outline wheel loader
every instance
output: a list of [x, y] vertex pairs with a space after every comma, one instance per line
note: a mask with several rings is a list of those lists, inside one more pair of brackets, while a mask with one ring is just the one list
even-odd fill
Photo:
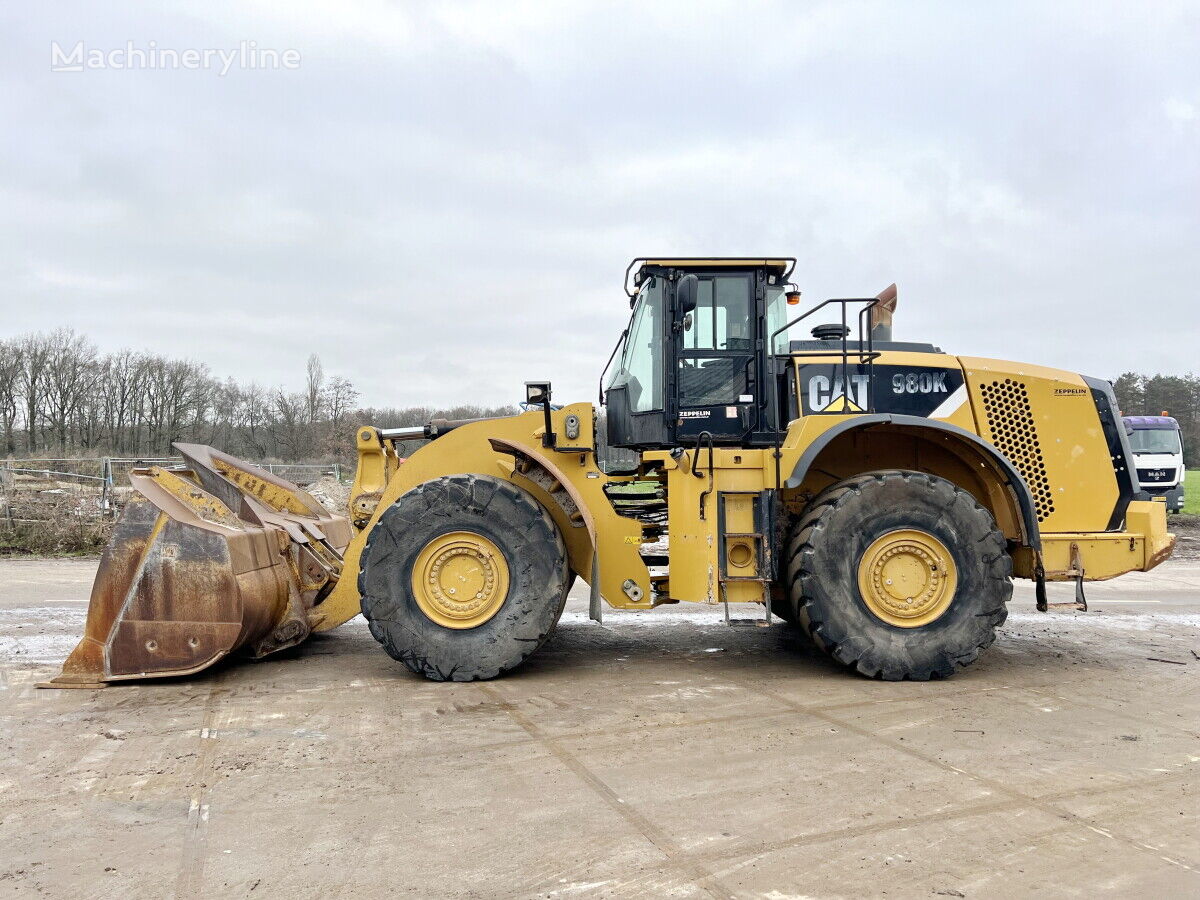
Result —
[[[345, 516], [330, 513], [299, 487], [210, 447], [178, 444], [184, 465], [134, 470], [134, 491], [100, 563], [82, 639], [50, 686], [91, 688], [126, 680], [194, 674], [232, 655], [264, 657], [362, 614], [385, 651], [413, 672], [435, 680], [486, 680], [515, 669], [551, 636], [575, 578], [588, 583], [590, 618], [602, 623], [604, 607], [645, 611], [680, 602], [720, 605], [727, 621], [796, 628], [835, 660], [865, 676], [894, 680], [950, 676], [989, 647], [1005, 618], [1014, 576], [1035, 581], [1038, 609], [1047, 610], [1046, 581], [1075, 581], [1077, 608], [1087, 608], [1082, 583], [1155, 567], [1173, 550], [1164, 503], [1141, 492], [1112, 388], [1106, 381], [1039, 366], [949, 354], [928, 343], [893, 340], [894, 286], [875, 297], [831, 299], [803, 309], [790, 258], [640, 258], [625, 273], [631, 316], [601, 376], [603, 416], [591, 403], [554, 404], [549, 382], [527, 382], [525, 412], [511, 417], [429, 423], [417, 428], [358, 427], [356, 475]], [[402, 460], [396, 448], [417, 438], [428, 442]]]

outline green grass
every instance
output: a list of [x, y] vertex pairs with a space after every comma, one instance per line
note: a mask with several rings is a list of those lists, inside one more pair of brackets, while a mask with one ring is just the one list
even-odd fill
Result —
[[1184, 483], [1185, 495], [1184, 513], [1192, 515], [1200, 515], [1200, 469], [1188, 469], [1186, 479]]
[[659, 482], [646, 480], [642, 481], [619, 482], [611, 486], [611, 489], [614, 494], [620, 494], [624, 496], [630, 496], [654, 493], [660, 486]]

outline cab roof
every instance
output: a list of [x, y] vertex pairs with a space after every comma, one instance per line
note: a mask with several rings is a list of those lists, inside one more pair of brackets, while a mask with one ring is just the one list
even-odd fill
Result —
[[766, 258], [762, 257], [655, 257], [651, 258], [636, 258], [630, 263], [626, 273], [626, 290], [629, 294], [629, 275], [634, 274], [633, 285], [640, 284], [646, 267], [677, 268], [691, 270], [729, 270], [763, 268], [782, 279], [788, 279], [795, 265], [796, 259], [787, 257]]
[[1123, 421], [1135, 430], [1179, 430], [1178, 422], [1174, 417], [1166, 416], [1124, 416]]

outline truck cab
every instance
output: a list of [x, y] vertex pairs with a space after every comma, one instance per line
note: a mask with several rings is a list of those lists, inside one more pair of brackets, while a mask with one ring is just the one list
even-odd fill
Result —
[[1176, 418], [1164, 416], [1127, 416], [1123, 418], [1134, 459], [1140, 489], [1154, 497], [1163, 497], [1169, 513], [1181, 511], [1184, 505], [1184, 489], [1185, 471], [1180, 430]]

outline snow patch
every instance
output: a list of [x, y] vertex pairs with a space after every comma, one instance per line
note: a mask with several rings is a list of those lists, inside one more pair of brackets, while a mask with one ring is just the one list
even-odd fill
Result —
[[[605, 608], [603, 626], [608, 627], [617, 627], [628, 626], [633, 627], [646, 626], [657, 627], [673, 625], [725, 626], [724, 613], [718, 610], [678, 611], [661, 612], [653, 610], [642, 612], [616, 612]], [[560, 619], [560, 625], [590, 624], [591, 620], [586, 613], [575, 611], [566, 611]]]
[[31, 634], [27, 636], [0, 636], [0, 662], [27, 664], [61, 664], [77, 643], [79, 638], [69, 635], [47, 634]]
[[[1118, 615], [1093, 612], [1081, 613], [1070, 619], [1073, 627], [1081, 625], [1118, 630], [1137, 631], [1149, 631], [1161, 626], [1182, 626], [1192, 628], [1200, 628], [1200, 614], [1183, 614], [1161, 613]], [[1019, 624], [1045, 624], [1056, 621], [1054, 614], [1021, 612], [1010, 614], [1005, 625], [1001, 627], [1001, 631]]]

